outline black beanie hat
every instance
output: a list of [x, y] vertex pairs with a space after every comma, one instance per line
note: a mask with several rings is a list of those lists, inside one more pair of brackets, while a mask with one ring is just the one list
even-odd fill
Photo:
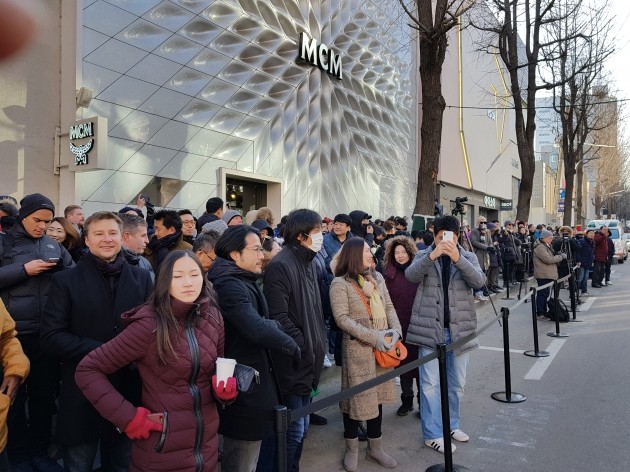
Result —
[[54, 217], [55, 211], [55, 207], [51, 200], [45, 196], [38, 193], [29, 195], [25, 196], [20, 202], [20, 206], [18, 218], [21, 220], [33, 213], [39, 210], [44, 209], [52, 211]]
[[445, 216], [436, 218], [433, 220], [434, 230], [434, 234], [437, 235], [439, 231], [444, 230], [451, 231], [459, 235], [460, 224], [459, 220], [453, 216], [449, 215]]

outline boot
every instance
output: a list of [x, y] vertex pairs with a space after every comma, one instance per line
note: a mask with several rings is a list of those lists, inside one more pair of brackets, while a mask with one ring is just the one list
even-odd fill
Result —
[[366, 458], [370, 460], [374, 461], [378, 463], [382, 466], [388, 468], [393, 468], [397, 467], [397, 462], [393, 458], [383, 451], [381, 442], [382, 436], [378, 438], [368, 438], [368, 446], [366, 452]]
[[344, 458], [343, 462], [344, 470], [348, 472], [353, 472], [357, 471], [358, 463], [358, 438], [351, 439], [345, 438], [346, 445], [346, 449]]
[[397, 411], [397, 415], [402, 417], [408, 415], [409, 412], [413, 411], [414, 407], [413, 406], [413, 397], [403, 396], [401, 394], [401, 398], [402, 404]]

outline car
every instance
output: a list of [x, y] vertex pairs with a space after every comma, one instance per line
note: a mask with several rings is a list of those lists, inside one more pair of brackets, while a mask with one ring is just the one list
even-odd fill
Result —
[[623, 226], [619, 220], [610, 219], [606, 220], [593, 220], [588, 223], [587, 230], [592, 229], [598, 230], [602, 226], [607, 226], [608, 228], [615, 247], [614, 259], [620, 264], [627, 260], [630, 249], [630, 240], [624, 230]]

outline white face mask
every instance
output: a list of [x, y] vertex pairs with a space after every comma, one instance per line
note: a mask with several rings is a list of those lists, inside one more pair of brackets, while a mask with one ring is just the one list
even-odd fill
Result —
[[323, 240], [324, 238], [323, 233], [319, 232], [320, 233], [314, 233], [310, 235], [310, 236], [312, 240], [312, 244], [307, 247], [314, 252], [319, 252], [323, 245]]

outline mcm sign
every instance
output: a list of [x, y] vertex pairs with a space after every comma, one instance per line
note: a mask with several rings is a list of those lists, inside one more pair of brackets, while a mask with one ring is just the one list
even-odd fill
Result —
[[72, 142], [69, 144], [70, 150], [75, 156], [75, 165], [79, 166], [80, 165], [87, 165], [88, 161], [88, 157], [87, 154], [92, 148], [94, 141], [92, 138], [88, 143], [79, 146], [75, 146]]
[[337, 55], [334, 51], [323, 44], [318, 44], [316, 38], [310, 38], [305, 32], [301, 32], [299, 43], [299, 58], [306, 61], [311, 64], [318, 67], [329, 74], [341, 80], [342, 78], [342, 65], [341, 56]]

